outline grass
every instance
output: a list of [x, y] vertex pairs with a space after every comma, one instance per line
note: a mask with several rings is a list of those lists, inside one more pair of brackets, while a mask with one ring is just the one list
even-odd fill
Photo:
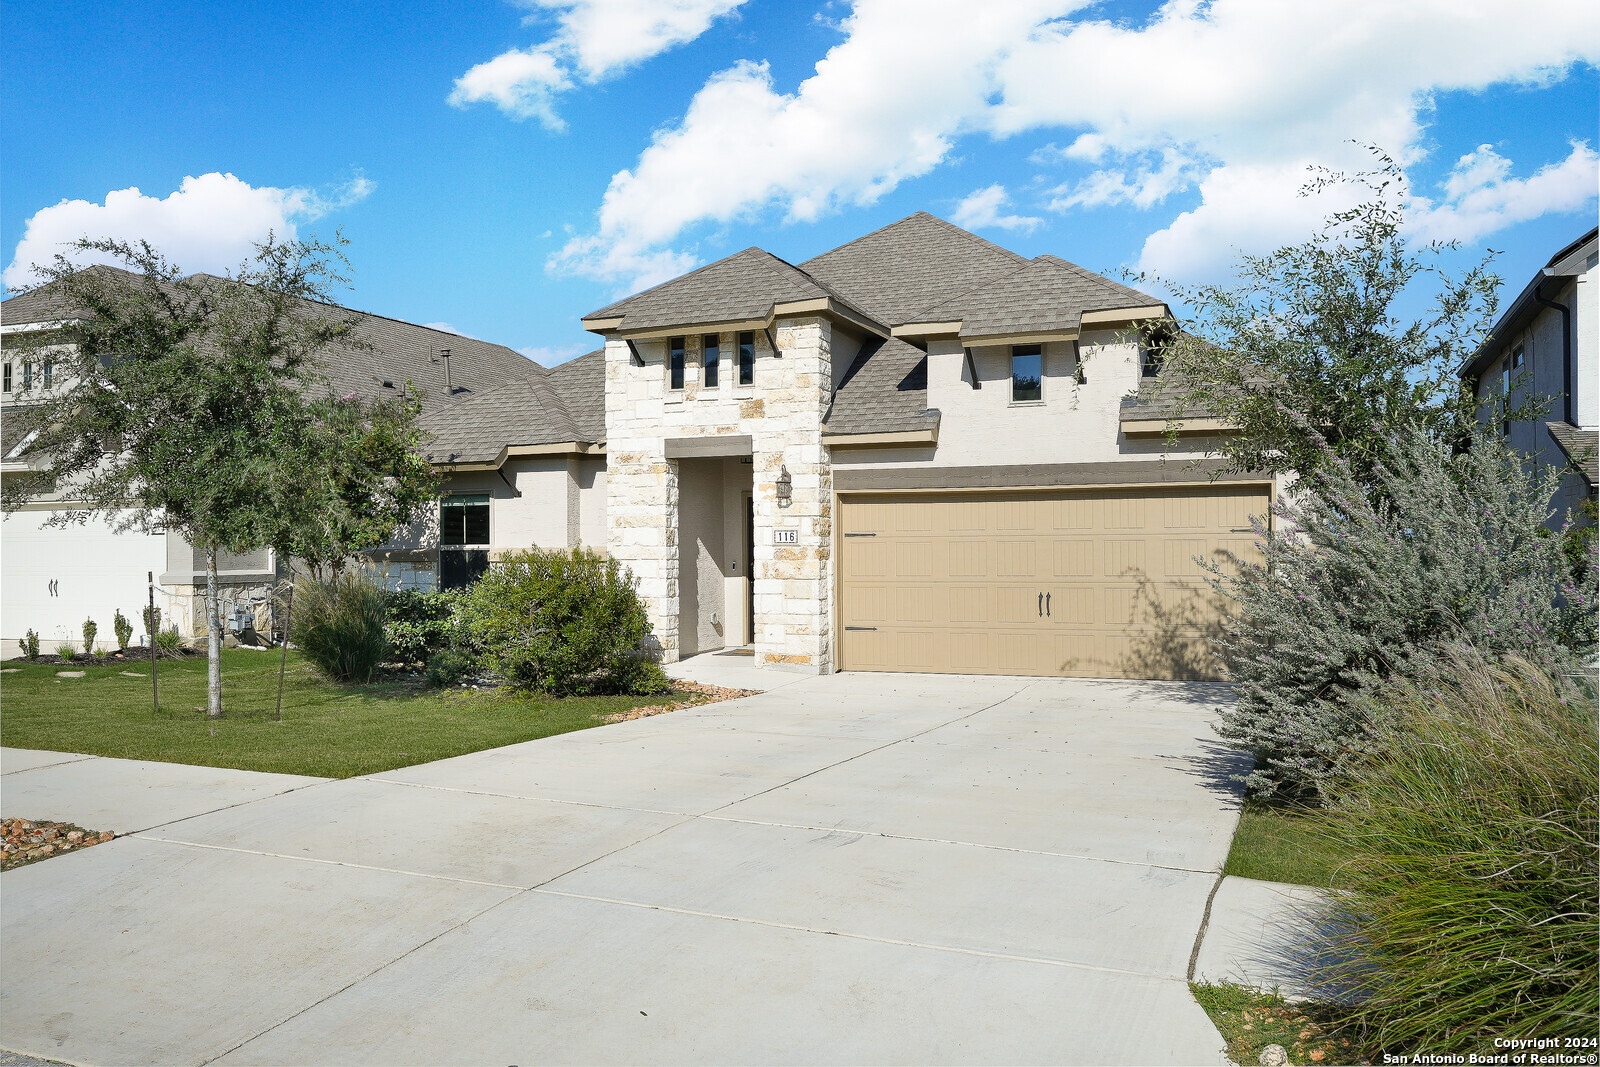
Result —
[[1283, 1046], [1292, 1065], [1335, 1065], [1361, 1062], [1360, 1050], [1348, 1036], [1341, 1036], [1341, 1017], [1339, 1009], [1317, 1004], [1290, 1004], [1278, 993], [1230, 984], [1190, 983], [1191, 991], [1226, 1041], [1229, 1058], [1236, 1064], [1251, 1065], [1259, 1063], [1261, 1051], [1270, 1043]]
[[[672, 697], [521, 697], [493, 691], [430, 690], [408, 681], [388, 681], [365, 685], [339, 685], [322, 680], [296, 653], [289, 656], [281, 723], [274, 716], [278, 655], [231, 650], [222, 652], [224, 718], [205, 718], [206, 659], [163, 660], [159, 667], [161, 709], [152, 710], [148, 661], [108, 666], [41, 665], [7, 660], [18, 671], [0, 675], [0, 742], [9, 747], [77, 752], [113, 757], [339, 778], [378, 772], [603, 724], [606, 717], [640, 706], [663, 704]], [[67, 666], [86, 672], [83, 678], [56, 677]]]
[[1342, 868], [1348, 857], [1325, 835], [1326, 816], [1318, 809], [1251, 798], [1246, 801], [1224, 870], [1226, 875], [1326, 888], [1348, 888], [1350, 883]]

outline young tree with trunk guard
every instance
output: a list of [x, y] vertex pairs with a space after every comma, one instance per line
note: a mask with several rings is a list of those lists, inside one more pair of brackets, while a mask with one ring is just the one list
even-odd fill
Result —
[[318, 361], [334, 348], [360, 348], [355, 319], [329, 303], [329, 288], [342, 278], [342, 241], [280, 241], [270, 237], [232, 278], [184, 274], [147, 243], [80, 240], [76, 250], [111, 257], [129, 269], [78, 268], [63, 256], [40, 272], [65, 310], [60, 329], [34, 331], [16, 344], [24, 360], [53, 360], [58, 386], [15, 413], [30, 424], [31, 452], [46, 459], [35, 475], [6, 487], [5, 509], [63, 488], [85, 506], [60, 513], [52, 522], [63, 526], [102, 514], [120, 528], [165, 526], [205, 553], [209, 673], [208, 716], [221, 715], [220, 625], [217, 588], [217, 554], [265, 548], [321, 559], [378, 543], [433, 492], [432, 473], [417, 451], [416, 397], [388, 404], [328, 396]]

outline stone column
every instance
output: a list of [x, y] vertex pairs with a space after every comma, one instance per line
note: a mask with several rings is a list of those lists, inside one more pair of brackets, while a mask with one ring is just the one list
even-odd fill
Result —
[[[750, 572], [754, 583], [756, 664], [814, 673], [832, 671], [832, 470], [821, 442], [821, 427], [831, 389], [831, 325], [825, 318], [811, 317], [782, 321], [776, 331], [781, 358], [762, 358], [758, 379], [764, 411], [754, 433], [755, 558]], [[777, 480], [785, 466], [792, 481], [792, 498], [785, 507], [777, 499]], [[794, 543], [777, 543], [776, 530], [794, 530]]]
[[665, 439], [661, 432], [662, 384], [658, 375], [630, 374], [629, 351], [624, 341], [611, 340], [606, 347], [607, 504], [608, 548], [611, 556], [628, 568], [638, 581], [638, 591], [648, 613], [664, 662], [676, 662], [679, 653], [678, 630], [679, 614], [677, 522], [677, 464], [665, 459]]

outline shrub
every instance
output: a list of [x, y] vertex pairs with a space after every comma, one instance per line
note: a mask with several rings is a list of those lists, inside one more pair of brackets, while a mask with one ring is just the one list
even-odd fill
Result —
[[152, 641], [161, 633], [161, 627], [162, 613], [161, 608], [153, 605], [148, 605], [141, 610], [141, 614], [146, 634], [151, 636]]
[[307, 577], [297, 584], [292, 621], [292, 640], [315, 668], [334, 681], [368, 683], [390, 652], [385, 634], [385, 592], [371, 577], [358, 571], [346, 571], [327, 581]]
[[130, 646], [133, 634], [133, 625], [118, 608], [114, 613], [113, 626], [119, 649], [125, 649]]
[[25, 632], [21, 645], [24, 656], [30, 660], [39, 658], [40, 638], [36, 630], [30, 629]]
[[1518, 656], [1494, 664], [1472, 654], [1446, 658], [1422, 680], [1396, 679], [1364, 697], [1379, 744], [1326, 780], [1329, 831], [1348, 854], [1349, 890], [1333, 902], [1332, 928], [1347, 930], [1336, 946], [1348, 960], [1330, 978], [1357, 994], [1356, 1020], [1365, 1023], [1377, 1049], [1423, 1048], [1436, 1053], [1500, 1053], [1493, 1039], [1510, 1035], [1593, 1038], [1600, 987], [1600, 906], [1596, 894], [1600, 747], [1594, 689], [1552, 677]]
[[426, 665], [425, 676], [427, 683], [434, 686], [453, 685], [474, 668], [475, 662], [472, 656], [456, 648], [447, 647], [435, 651], [429, 658]]
[[94, 656], [94, 646], [98, 628], [96, 623], [91, 619], [86, 619], [82, 627], [84, 655], [89, 656]]
[[1466, 646], [1491, 654], [1516, 653], [1559, 674], [1575, 670], [1596, 639], [1593, 551], [1576, 585], [1559, 537], [1548, 537], [1543, 526], [1560, 471], [1528, 468], [1497, 439], [1481, 436], [1459, 456], [1418, 434], [1393, 442], [1387, 463], [1377, 465], [1379, 484], [1364, 488], [1335, 460], [1299, 487], [1294, 504], [1276, 508], [1280, 528], [1269, 534], [1257, 524], [1266, 566], [1245, 565], [1232, 575], [1214, 567], [1216, 587], [1238, 604], [1218, 643], [1238, 698], [1221, 716], [1221, 735], [1254, 754], [1258, 765], [1244, 781], [1261, 795], [1281, 791], [1315, 801], [1320, 780], [1342, 754], [1371, 746], [1370, 731], [1353, 699], [1363, 686], [1427, 668], [1448, 649]]
[[643, 646], [651, 627], [636, 590], [636, 581], [618, 562], [581, 549], [569, 551], [532, 551], [513, 554], [494, 565], [470, 590], [465, 609], [469, 630], [481, 649], [484, 663], [500, 674], [508, 685], [521, 690], [541, 690], [558, 695], [585, 693], [652, 693], [668, 689], [664, 673]]
[[[174, 654], [182, 645], [182, 638], [175, 624], [164, 630], [159, 630], [154, 633], [153, 640], [158, 652], [164, 654]], [[159, 608], [157, 612], [159, 617]]]
[[430, 662], [434, 654], [442, 650], [463, 645], [466, 641], [465, 629], [461, 624], [459, 616], [465, 593], [459, 590], [428, 592], [417, 590], [389, 591], [386, 595], [386, 631], [394, 661], [409, 664]]

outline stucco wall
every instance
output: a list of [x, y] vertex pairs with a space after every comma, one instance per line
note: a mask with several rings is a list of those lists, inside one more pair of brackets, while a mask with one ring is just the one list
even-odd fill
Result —
[[[960, 342], [936, 339], [928, 344], [928, 406], [941, 412], [937, 447], [913, 446], [875, 449], [841, 448], [833, 452], [833, 463], [861, 467], [921, 467], [1100, 462], [1122, 459], [1153, 459], [1169, 453], [1165, 437], [1127, 438], [1120, 431], [1120, 401], [1140, 385], [1138, 344], [1120, 331], [1086, 332], [1079, 341], [1085, 381], [1078, 384], [1071, 342], [1054, 342], [1044, 345], [1042, 401], [1014, 403], [1011, 398], [1011, 346], [976, 346], [972, 350], [981, 388], [973, 389]], [[1196, 440], [1190, 450], [1171, 454], [1177, 459], [1204, 455], [1204, 442]]]

